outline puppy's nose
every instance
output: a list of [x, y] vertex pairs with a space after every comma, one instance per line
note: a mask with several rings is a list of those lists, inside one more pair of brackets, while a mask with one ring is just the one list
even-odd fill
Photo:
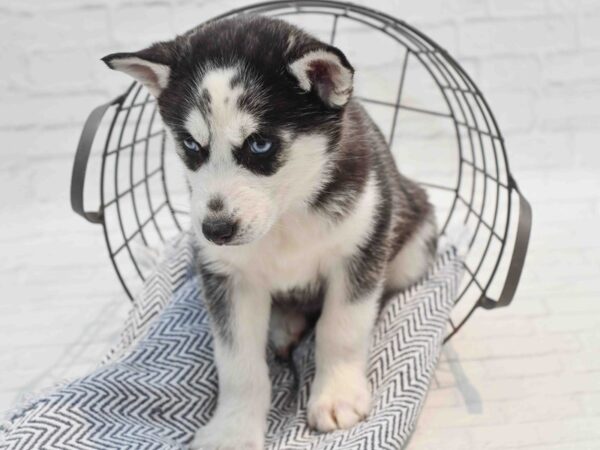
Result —
[[234, 235], [237, 227], [237, 223], [228, 219], [218, 219], [207, 219], [202, 222], [202, 232], [207, 239], [219, 245], [222, 245], [230, 241]]

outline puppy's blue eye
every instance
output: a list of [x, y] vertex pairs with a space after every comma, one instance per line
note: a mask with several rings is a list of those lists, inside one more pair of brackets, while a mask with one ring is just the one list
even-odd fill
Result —
[[183, 140], [183, 144], [186, 149], [187, 150], [191, 152], [199, 152], [200, 150], [200, 146], [194, 139], [190, 138], [187, 138]]
[[273, 145], [272, 141], [258, 137], [252, 137], [248, 139], [248, 144], [251, 152], [255, 154], [264, 154], [268, 152], [272, 149]]

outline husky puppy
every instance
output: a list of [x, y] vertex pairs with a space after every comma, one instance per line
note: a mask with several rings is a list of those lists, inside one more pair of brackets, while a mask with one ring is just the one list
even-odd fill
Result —
[[423, 189], [400, 173], [380, 131], [358, 102], [352, 99], [354, 69], [341, 51], [282, 21], [255, 16], [208, 22], [178, 37], [134, 53], [118, 53], [102, 58], [110, 68], [126, 72], [145, 85], [156, 98], [162, 119], [173, 138], [183, 164], [191, 194], [191, 216], [199, 250], [199, 270], [214, 332], [215, 354], [220, 388], [217, 409], [209, 423], [198, 431], [191, 448], [214, 449], [262, 449], [271, 392], [265, 351], [269, 341], [283, 355], [304, 331], [308, 315], [319, 314], [316, 326], [316, 375], [312, 385], [307, 415], [310, 426], [322, 432], [352, 427], [369, 413], [371, 395], [366, 373], [370, 335], [383, 293], [402, 289], [421, 278], [434, 258], [437, 234], [433, 210]]

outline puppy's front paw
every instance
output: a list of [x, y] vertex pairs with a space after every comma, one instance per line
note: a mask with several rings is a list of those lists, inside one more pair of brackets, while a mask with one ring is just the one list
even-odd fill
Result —
[[355, 374], [351, 376], [328, 376], [326, 380], [315, 380], [308, 405], [308, 422], [311, 427], [319, 431], [327, 432], [339, 429], [347, 429], [362, 421], [369, 413], [371, 405], [371, 396], [368, 381], [363, 374]]
[[263, 429], [259, 426], [253, 426], [247, 422], [230, 419], [223, 419], [216, 416], [205, 426], [200, 429], [196, 434], [193, 441], [190, 446], [190, 450], [263, 450]]

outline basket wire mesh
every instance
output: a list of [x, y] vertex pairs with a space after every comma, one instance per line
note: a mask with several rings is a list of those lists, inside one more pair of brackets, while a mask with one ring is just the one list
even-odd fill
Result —
[[[457, 224], [467, 230], [470, 249], [463, 264], [466, 272], [448, 325], [447, 340], [456, 333], [479, 306], [491, 308], [503, 287], [514, 258], [504, 257], [507, 244], [514, 241], [516, 230], [513, 198], [518, 191], [510, 172], [503, 139], [495, 119], [483, 95], [463, 69], [446, 51], [408, 24], [371, 9], [333, 1], [276, 1], [240, 8], [212, 20], [243, 14], [262, 14], [289, 20], [344, 51], [356, 69], [355, 97], [361, 101], [381, 128], [403, 172], [419, 181], [428, 191], [437, 209], [441, 235]], [[74, 209], [91, 221], [102, 224], [110, 258], [121, 283], [130, 298], [150, 270], [141, 263], [143, 250], [156, 248], [169, 237], [189, 226], [187, 192], [176, 156], [158, 115], [155, 101], [141, 85], [134, 83], [118, 98], [93, 112], [81, 138], [91, 148], [92, 141], [103, 143], [100, 177], [100, 207], [98, 213], [84, 213], [82, 197], [85, 168], [90, 148], [78, 151], [73, 176]], [[93, 137], [101, 123], [105, 123], [103, 140]], [[113, 112], [110, 121], [101, 121], [107, 111]], [[375, 55], [383, 55], [384, 61], [374, 62]], [[516, 274], [516, 283], [521, 272], [519, 267], [512, 269]], [[527, 248], [520, 245], [523, 259]]]

